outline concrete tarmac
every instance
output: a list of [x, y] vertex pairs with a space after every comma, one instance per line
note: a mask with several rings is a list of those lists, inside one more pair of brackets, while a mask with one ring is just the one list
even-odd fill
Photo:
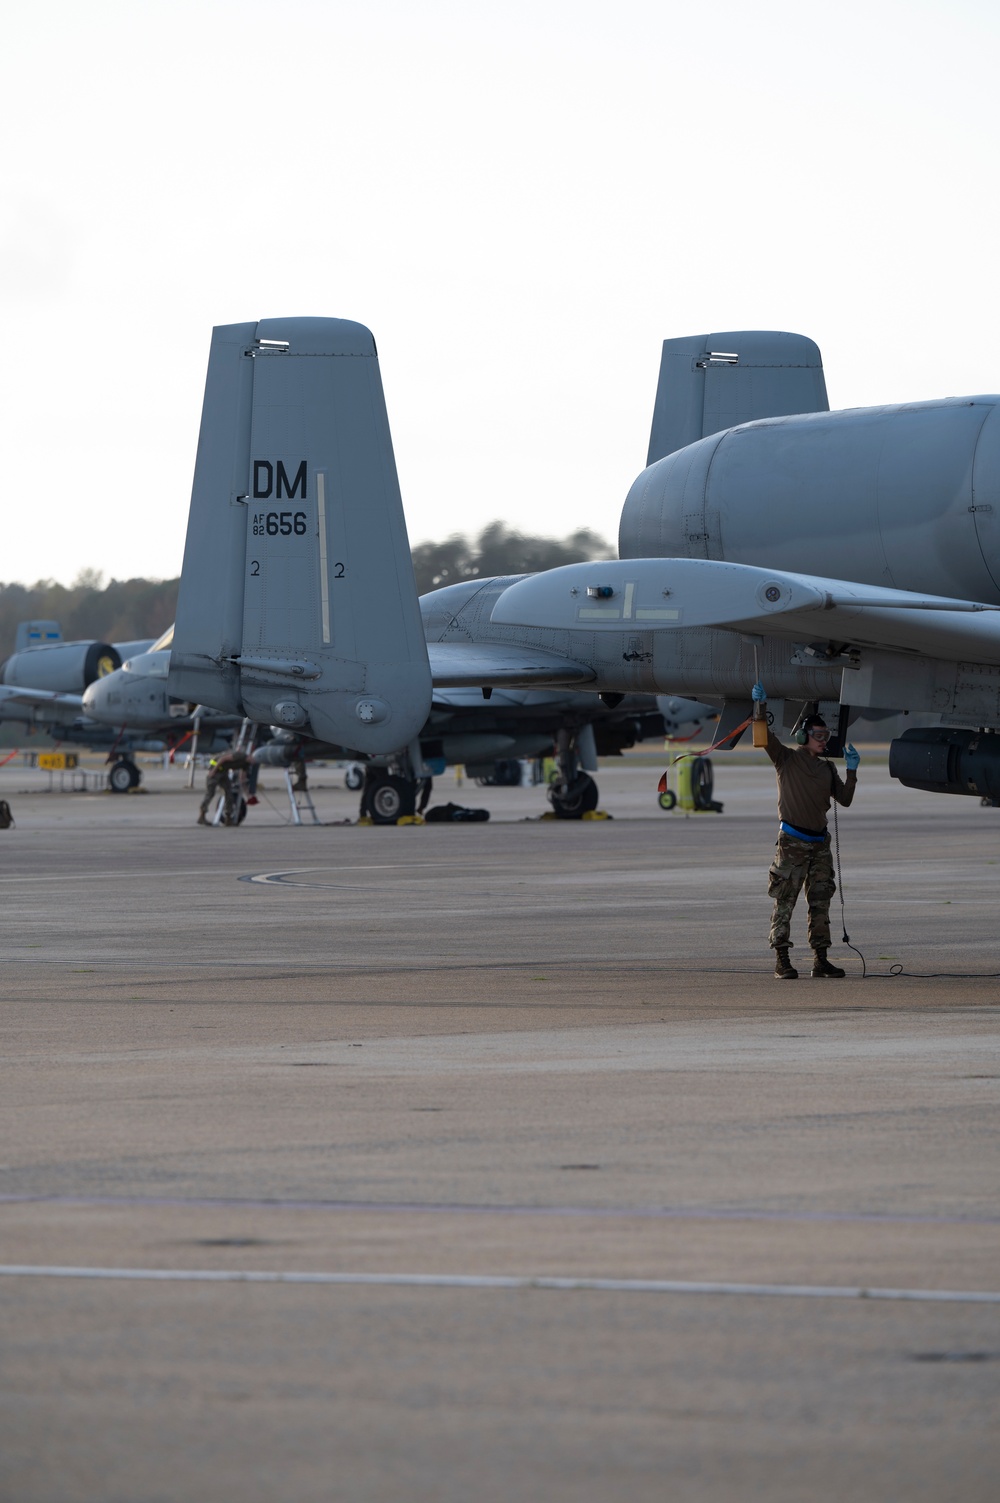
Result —
[[[839, 816], [848, 931], [867, 962], [835, 944], [848, 980], [775, 982], [767, 942], [766, 874], [775, 826], [771, 769], [740, 756], [714, 759], [722, 816], [661, 813], [653, 759], [629, 758], [599, 774], [607, 821], [538, 822], [542, 790], [437, 787], [438, 797], [491, 808], [489, 825], [292, 828], [277, 776], [265, 774], [266, 798], [239, 830], [199, 828], [182, 773], [151, 771], [138, 795], [41, 793], [42, 776], [9, 764], [0, 773], [18, 827], [0, 834], [4, 1044], [0, 1078], [0, 1498], [23, 1503], [304, 1500], [658, 1500], [995, 1499], [1000, 1458], [1000, 1205], [998, 1195], [1000, 809], [903, 790], [867, 757], [855, 806]], [[334, 770], [312, 776], [323, 820], [351, 819], [358, 803]]]

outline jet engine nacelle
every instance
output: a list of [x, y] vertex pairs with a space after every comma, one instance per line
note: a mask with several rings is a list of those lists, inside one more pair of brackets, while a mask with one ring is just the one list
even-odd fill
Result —
[[911, 728], [890, 743], [889, 772], [906, 786], [930, 792], [975, 796], [1000, 802], [1000, 734], [963, 729], [932, 728]]
[[66, 693], [81, 693], [92, 683], [121, 667], [121, 656], [113, 645], [99, 641], [84, 641], [29, 648], [8, 658], [0, 671], [0, 682], [6, 685]]
[[619, 544], [621, 558], [706, 558], [814, 574], [992, 603], [1000, 599], [1000, 396], [988, 396], [876, 408], [816, 413], [751, 422], [691, 443], [646, 468], [631, 488], [622, 511]]

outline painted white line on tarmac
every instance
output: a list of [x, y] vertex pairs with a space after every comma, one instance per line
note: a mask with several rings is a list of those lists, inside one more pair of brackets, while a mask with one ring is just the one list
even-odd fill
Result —
[[1000, 1291], [933, 1290], [838, 1286], [782, 1285], [630, 1279], [393, 1273], [374, 1273], [238, 1270], [214, 1270], [0, 1265], [0, 1276], [176, 1282], [218, 1282], [471, 1289], [578, 1291], [813, 1298], [868, 1299], [920, 1302], [969, 1302], [1000, 1305]]

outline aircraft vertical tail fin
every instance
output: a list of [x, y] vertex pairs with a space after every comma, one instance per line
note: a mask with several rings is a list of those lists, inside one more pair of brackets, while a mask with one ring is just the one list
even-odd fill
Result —
[[34, 647], [62, 641], [60, 623], [54, 620], [31, 620], [18, 623], [16, 630], [15, 654]]
[[829, 410], [820, 350], [812, 340], [796, 334], [764, 331], [737, 331], [664, 340], [649, 446], [647, 466], [682, 447], [729, 427], [762, 418]]
[[219, 327], [213, 334], [171, 661], [170, 694], [260, 721], [285, 725], [361, 752], [389, 752], [406, 745], [420, 731], [431, 706], [431, 679], [374, 340], [366, 327], [343, 320], [298, 317]]

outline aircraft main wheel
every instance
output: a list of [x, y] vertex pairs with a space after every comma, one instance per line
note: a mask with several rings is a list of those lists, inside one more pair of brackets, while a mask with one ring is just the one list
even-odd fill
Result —
[[138, 774], [138, 769], [131, 763], [125, 760], [121, 760], [114, 763], [108, 773], [108, 784], [110, 791], [117, 793], [127, 793], [135, 784], [133, 780], [133, 770]]
[[223, 814], [222, 823], [228, 826], [237, 826], [245, 820], [247, 813], [247, 803], [245, 798], [240, 794], [233, 799], [227, 801]]
[[365, 779], [365, 775], [363, 767], [355, 763], [348, 766], [345, 772], [344, 780], [345, 786], [348, 790], [355, 791], [360, 790], [364, 783]]
[[367, 812], [375, 824], [395, 824], [400, 817], [412, 815], [415, 809], [416, 789], [412, 782], [398, 776], [383, 774], [372, 780], [366, 790], [365, 803]]
[[669, 789], [658, 795], [658, 803], [662, 810], [669, 811], [676, 807], [677, 799], [675, 793]]
[[562, 819], [580, 819], [583, 815], [596, 809], [599, 795], [597, 784], [589, 774], [581, 772], [565, 792], [560, 792], [554, 787], [550, 789], [549, 796], [556, 817]]

